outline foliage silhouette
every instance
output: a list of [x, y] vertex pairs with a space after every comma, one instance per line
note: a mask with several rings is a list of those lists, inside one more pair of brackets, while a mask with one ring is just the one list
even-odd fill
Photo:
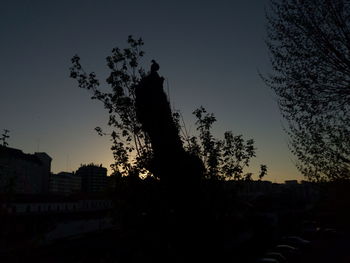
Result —
[[[187, 151], [196, 155], [201, 158], [205, 166], [205, 176], [207, 179], [238, 180], [251, 180], [253, 174], [250, 172], [245, 172], [245, 168], [249, 167], [252, 158], [256, 156], [254, 144], [254, 140], [252, 139], [245, 140], [242, 135], [234, 135], [232, 131], [225, 131], [223, 139], [215, 138], [212, 133], [212, 126], [217, 121], [213, 113], [208, 113], [205, 108], [201, 106], [192, 113], [196, 116], [196, 128], [199, 133], [198, 137], [196, 136], [188, 136], [183, 140], [187, 142], [186, 147]], [[261, 169], [258, 177], [261, 179], [267, 174], [267, 165], [261, 165]]]
[[2, 146], [6, 147], [8, 146], [8, 142], [7, 141], [9, 138], [10, 137], [9, 134], [10, 131], [6, 129], [3, 130], [2, 138], [0, 138], [0, 141], [2, 141]]
[[288, 124], [286, 130], [290, 138], [290, 149], [297, 159], [297, 167], [309, 180], [331, 180], [350, 177], [350, 90], [349, 86], [350, 72], [350, 6], [348, 2], [343, 0], [319, 0], [315, 1], [311, 0], [304, 1], [296, 0], [279, 1], [271, 0], [270, 10], [267, 14], [268, 21], [267, 38], [267, 44], [270, 54], [273, 73], [262, 78], [275, 91], [281, 111]]
[[[103, 92], [94, 72], [87, 74], [81, 65], [79, 56], [75, 55], [72, 59], [72, 65], [70, 69], [70, 76], [78, 81], [78, 86], [92, 92], [92, 98], [102, 101], [109, 114], [109, 120], [108, 124], [114, 130], [110, 133], [106, 133], [99, 127], [95, 128], [99, 135], [110, 135], [112, 143], [112, 147], [115, 163], [111, 166], [114, 172], [122, 176], [130, 175], [135, 176], [147, 176], [151, 175], [158, 176], [153, 159], [153, 147], [150, 142], [149, 136], [142, 127], [140, 120], [143, 116], [138, 118], [136, 112], [136, 89], [147, 75], [145, 71], [141, 66], [141, 60], [145, 53], [141, 48], [144, 44], [141, 38], [137, 40], [129, 35], [128, 40], [129, 48], [122, 49], [118, 48], [112, 49], [112, 55], [107, 57], [107, 65], [111, 72], [106, 81], [111, 88], [111, 92]], [[175, 126], [173, 132], [182, 134], [176, 143], [183, 145], [190, 158], [199, 157], [205, 165], [205, 178], [230, 179], [250, 179], [251, 173], [243, 174], [243, 168], [249, 166], [250, 159], [255, 156], [254, 140], [244, 141], [241, 135], [234, 136], [231, 132], [225, 133], [225, 139], [221, 140], [214, 138], [210, 130], [216, 119], [213, 114], [208, 114], [202, 106], [193, 112], [197, 119], [196, 123], [199, 133], [198, 137], [187, 134], [185, 124], [180, 124], [181, 115], [178, 111], [172, 112], [170, 107], [165, 107], [168, 115], [168, 122]], [[159, 65], [152, 59], [150, 75], [158, 74]], [[155, 101], [149, 94], [149, 99]], [[260, 173], [265, 176], [266, 172]]]
[[115, 161], [111, 166], [114, 172], [123, 175], [131, 175], [148, 174], [148, 161], [151, 154], [151, 146], [139, 122], [136, 117], [135, 106], [135, 89], [142, 77], [146, 74], [139, 63], [144, 54], [141, 48], [144, 44], [141, 38], [137, 40], [130, 36], [128, 38], [129, 48], [121, 49], [116, 47], [112, 49], [112, 54], [106, 58], [107, 65], [111, 72], [106, 80], [107, 84], [111, 87], [112, 92], [103, 92], [100, 88], [100, 82], [98, 81], [94, 72], [87, 74], [81, 66], [79, 56], [75, 55], [72, 59], [72, 65], [70, 69], [70, 76], [78, 81], [78, 87], [92, 91], [93, 95], [90, 99], [96, 99], [102, 101], [109, 114], [109, 118], [108, 125], [112, 127], [113, 131], [109, 134], [105, 133], [100, 127], [95, 128], [99, 135], [110, 135], [112, 143], [111, 151], [112, 150]]

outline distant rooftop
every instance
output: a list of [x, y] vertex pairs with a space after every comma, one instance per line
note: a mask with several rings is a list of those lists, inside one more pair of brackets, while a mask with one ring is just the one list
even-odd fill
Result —
[[39, 155], [45, 155], [49, 158], [51, 159], [51, 158], [48, 154], [44, 153], [27, 154], [22, 151], [18, 149], [2, 146], [0, 144], [0, 159], [9, 158], [19, 159], [28, 161], [30, 162], [34, 162], [40, 165], [43, 164], [40, 158], [39, 159]]

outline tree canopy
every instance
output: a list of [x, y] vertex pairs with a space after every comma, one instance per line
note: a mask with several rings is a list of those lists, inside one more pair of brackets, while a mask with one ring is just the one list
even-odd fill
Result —
[[263, 77], [266, 82], [275, 92], [282, 113], [287, 122], [286, 130], [290, 138], [290, 149], [297, 159], [297, 168], [310, 180], [333, 180], [339, 178], [350, 178], [350, 109], [349, 105], [350, 97], [350, 2], [343, 0], [290, 0], [280, 1], [270, 0], [270, 10], [267, 13], [268, 24], [267, 31], [267, 45], [269, 50], [273, 73]]
[[[121, 49], [117, 47], [112, 49], [112, 54], [106, 58], [107, 63], [110, 73], [105, 82], [111, 87], [109, 92], [102, 91], [100, 82], [94, 72], [86, 73], [80, 62], [80, 57], [76, 54], [71, 60], [72, 64], [70, 71], [71, 78], [76, 79], [80, 88], [86, 89], [93, 93], [91, 99], [96, 99], [102, 102], [109, 114], [108, 124], [113, 130], [108, 134], [99, 127], [95, 128], [99, 135], [107, 135], [111, 136], [113, 154], [115, 161], [111, 166], [115, 174], [125, 176], [130, 175], [141, 176], [139, 175], [152, 176], [152, 158], [153, 154], [149, 139], [136, 115], [136, 100], [135, 91], [141, 80], [148, 74], [141, 66], [141, 60], [145, 53], [142, 49], [144, 44], [142, 39], [136, 39], [129, 35], [128, 40], [128, 48]], [[175, 124], [180, 132], [180, 136], [185, 149], [189, 153], [198, 156], [204, 163], [206, 169], [205, 178], [234, 179], [238, 180], [245, 179], [251, 179], [252, 173], [244, 171], [249, 166], [251, 158], [255, 157], [255, 148], [253, 139], [245, 141], [242, 135], [235, 135], [229, 131], [224, 134], [224, 139], [218, 139], [213, 136], [211, 129], [216, 119], [212, 113], [208, 113], [204, 108], [200, 107], [192, 113], [196, 116], [197, 135], [188, 134], [183, 120], [179, 111], [173, 111], [172, 116]], [[267, 165], [261, 165], [259, 175], [260, 180], [267, 172]], [[160, 66], [153, 61], [153, 66]]]

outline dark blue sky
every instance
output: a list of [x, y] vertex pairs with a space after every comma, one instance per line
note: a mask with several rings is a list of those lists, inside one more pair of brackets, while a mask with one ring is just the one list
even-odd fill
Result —
[[70, 58], [75, 54], [79, 54], [87, 71], [95, 71], [102, 81], [107, 77], [105, 58], [114, 46], [125, 47], [127, 35], [144, 38], [146, 55], [144, 60], [146, 69], [151, 59], [156, 59], [161, 67], [160, 72], [168, 81], [171, 100], [174, 107], [181, 110], [190, 129], [194, 130], [192, 111], [202, 105], [217, 116], [218, 121], [214, 128], [216, 136], [220, 137], [226, 129], [256, 140], [257, 156], [250, 170], [256, 172], [260, 163], [268, 164], [269, 172], [267, 179], [280, 182], [286, 179], [301, 179], [292, 161], [287, 145], [287, 137], [282, 128], [282, 120], [272, 91], [265, 86], [258, 75], [258, 70], [265, 72], [270, 71], [267, 50], [264, 44], [265, 22], [264, 10], [269, 0], [203, 1], [67, 1], [3, 0], [0, 9], [0, 88], [0, 129], [6, 128], [11, 130], [9, 144], [26, 152], [45, 151], [53, 158], [52, 169], [55, 173], [62, 170], [76, 170], [81, 163], [97, 162], [109, 166], [112, 160], [108, 138], [100, 138], [93, 129], [97, 126], [104, 127], [107, 121], [107, 114], [99, 102], [91, 101], [87, 91], [79, 89], [69, 76]]

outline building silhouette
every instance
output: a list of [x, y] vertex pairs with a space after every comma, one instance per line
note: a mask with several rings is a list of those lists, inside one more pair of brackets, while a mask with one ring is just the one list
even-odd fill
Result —
[[82, 187], [80, 186], [82, 185], [81, 176], [79, 176], [74, 173], [65, 172], [61, 172], [57, 174], [51, 174], [50, 179], [49, 187], [50, 193], [59, 194], [63, 194], [68, 195], [76, 192], [80, 192]]
[[99, 192], [104, 191], [107, 187], [108, 184], [107, 169], [101, 165], [91, 164], [87, 164], [89, 165], [83, 165], [76, 171], [76, 175], [81, 177], [81, 180], [82, 184], [81, 184], [83, 193], [84, 192]]
[[4, 146], [0, 146], [0, 192], [7, 192], [31, 194], [48, 193], [49, 187], [49, 178], [51, 170], [51, 164], [52, 158], [47, 154], [43, 152], [39, 153], [29, 154], [24, 153], [20, 150]]

